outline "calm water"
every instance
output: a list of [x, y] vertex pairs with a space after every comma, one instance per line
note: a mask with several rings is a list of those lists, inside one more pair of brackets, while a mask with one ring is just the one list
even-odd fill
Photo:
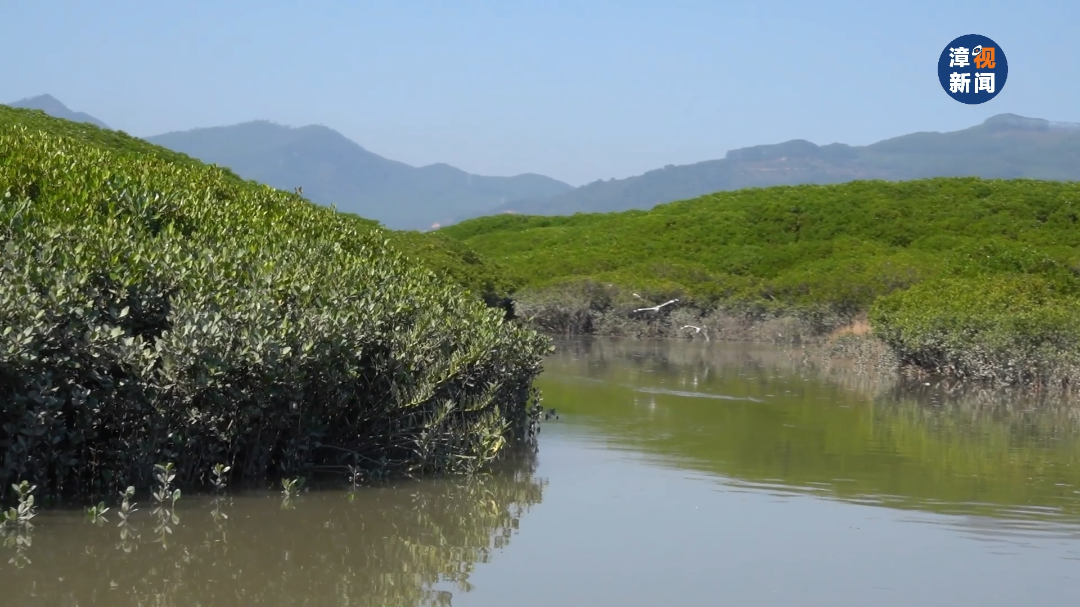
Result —
[[1080, 415], [1054, 401], [1036, 402], [994, 393], [963, 392], [947, 385], [873, 378], [842, 365], [818, 366], [794, 353], [759, 346], [598, 340], [561, 343], [541, 380], [546, 406], [558, 408], [560, 419], [545, 422], [537, 455], [519, 454], [478, 478], [404, 483], [360, 490], [350, 501], [343, 490], [309, 492], [284, 505], [278, 492], [235, 495], [215, 506], [229, 518], [214, 520], [210, 499], [183, 497], [163, 545], [148, 503], [134, 515], [138, 539], [122, 541], [114, 509], [103, 526], [90, 525], [80, 513], [45, 512], [37, 517], [21, 570], [6, 561], [19, 555], [11, 545], [0, 562], [0, 605], [438, 605], [475, 606], [584, 605], [1075, 605], [1080, 597]]

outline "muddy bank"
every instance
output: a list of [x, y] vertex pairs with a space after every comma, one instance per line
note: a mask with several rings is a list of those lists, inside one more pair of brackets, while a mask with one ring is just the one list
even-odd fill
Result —
[[[966, 352], [967, 358], [978, 358], [978, 364], [961, 365], [952, 361], [957, 353], [944, 351], [937, 357], [924, 349], [914, 353], [889, 341], [883, 333], [874, 331], [866, 313], [842, 313], [809, 309], [752, 307], [707, 309], [672, 294], [670, 298], [644, 298], [612, 288], [521, 295], [514, 303], [514, 315], [521, 322], [552, 335], [584, 335], [646, 339], [654, 338], [724, 342], [753, 342], [801, 348], [807, 356], [820, 359], [849, 360], [860, 372], [894, 374], [914, 380], [949, 378], [989, 389], [1008, 387], [1065, 395], [1073, 393], [1071, 378], [1076, 375], [1072, 366], [1051, 363], [1061, 357], [1061, 353], [1044, 348], [1017, 364], [1020, 351], [990, 357], [975, 346]], [[1017, 373], [1027, 368], [1049, 369], [1049, 371]]]
[[879, 298], [867, 309], [841, 305], [815, 307], [772, 299], [739, 303], [712, 303], [695, 300], [680, 291], [639, 293], [613, 285], [589, 281], [517, 293], [512, 312], [521, 321], [547, 334], [753, 342], [803, 347], [833, 358], [852, 358], [862, 365], [885, 371], [899, 371], [914, 377], [944, 376], [987, 385], [1025, 387], [1058, 393], [1072, 393], [1073, 378], [1080, 376], [1080, 310], [1075, 300], [1032, 278], [942, 280]]
[[808, 356], [850, 360], [860, 368], [882, 372], [896, 372], [900, 362], [888, 345], [874, 337], [866, 314], [843, 314], [813, 310], [770, 310], [758, 308], [704, 308], [675, 296], [655, 303], [632, 293], [623, 293], [613, 289], [582, 290], [527, 294], [514, 301], [514, 315], [520, 322], [552, 335], [583, 335], [645, 339], [651, 338], [693, 340], [711, 342], [752, 342], [803, 348]]
[[658, 301], [620, 297], [621, 301], [609, 301], [584, 294], [560, 293], [560, 297], [529, 295], [514, 301], [514, 317], [532, 327], [553, 335], [589, 335], [615, 337], [696, 339], [710, 341], [750, 341], [783, 345], [798, 345], [819, 342], [844, 332], [863, 334], [869, 330], [865, 315], [847, 315], [811, 310], [779, 311], [756, 308], [705, 308], [675, 297]]

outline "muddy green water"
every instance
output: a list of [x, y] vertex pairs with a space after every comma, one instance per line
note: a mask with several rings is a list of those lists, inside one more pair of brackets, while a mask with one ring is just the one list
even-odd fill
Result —
[[100, 528], [78, 513], [42, 512], [22, 549], [8, 544], [0, 560], [0, 605], [325, 605], [588, 606], [619, 605], [1076, 605], [1080, 597], [1080, 413], [1061, 402], [869, 376], [843, 364], [822, 365], [776, 348], [723, 344], [595, 340], [560, 342], [540, 381], [547, 406], [557, 408], [560, 419], [544, 422], [538, 454], [518, 454], [478, 478], [399, 483], [360, 490], [349, 500], [344, 489], [308, 492], [284, 505], [279, 491], [237, 494], [216, 503], [207, 498], [182, 497], [163, 544], [149, 503], [139, 503], [133, 539], [122, 540], [114, 508]]

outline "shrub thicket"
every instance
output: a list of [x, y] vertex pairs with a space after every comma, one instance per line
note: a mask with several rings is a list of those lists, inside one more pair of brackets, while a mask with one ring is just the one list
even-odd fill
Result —
[[1080, 184], [1023, 180], [982, 180], [974, 178], [945, 178], [906, 182], [855, 182], [841, 185], [779, 187], [728, 192], [658, 206], [652, 210], [553, 217], [504, 215], [474, 219], [438, 231], [463, 242], [494, 262], [504, 265], [516, 289], [529, 291], [584, 278], [659, 295], [678, 292], [703, 304], [741, 304], [769, 307], [825, 306], [840, 312], [866, 309], [879, 296], [937, 276], [983, 276], [1011, 272], [1044, 275], [1060, 288], [1080, 291], [1076, 271], [1080, 270]]
[[386, 231], [387, 237], [392, 247], [484, 300], [489, 306], [498, 307], [509, 313], [509, 296], [513, 286], [504, 268], [481, 256], [463, 243], [438, 232], [396, 231]]
[[[148, 487], [154, 463], [175, 461], [180, 484], [201, 484], [214, 463], [231, 464], [234, 481], [356, 466], [416, 473], [473, 470], [491, 459], [511, 437], [527, 435], [531, 384], [547, 346], [545, 337], [505, 322], [501, 313], [394, 251], [381, 230], [283, 192], [241, 181], [219, 169], [145, 153], [105, 149], [92, 137], [59, 136], [38, 127], [52, 119], [0, 107], [0, 308], [0, 488], [22, 478], [38, 485], [40, 494], [72, 497], [115, 492], [129, 485]], [[17, 124], [22, 115], [33, 116], [33, 129]]]
[[[121, 155], [147, 155], [179, 165], [190, 166], [204, 166], [202, 162], [185, 154], [152, 144], [142, 139], [129, 135], [123, 131], [100, 128], [92, 124], [59, 119], [47, 115], [44, 111], [33, 109], [16, 109], [0, 104], [0, 125], [6, 127], [21, 126], [36, 130], [43, 130], [53, 135], [76, 140]], [[218, 167], [227, 179], [239, 183], [244, 181], [228, 168]]]
[[[518, 308], [548, 330], [674, 335], [685, 324], [708, 325], [715, 333], [744, 334], [723, 327], [790, 319], [798, 334], [823, 334], [869, 311], [880, 299], [882, 307], [871, 317], [874, 332], [886, 338], [904, 361], [969, 377], [995, 377], [1009, 382], [1060, 379], [1069, 374], [1080, 351], [1066, 320], [1080, 290], [1080, 184], [1048, 181], [941, 178], [906, 182], [855, 182], [842, 185], [781, 187], [725, 192], [642, 211], [550, 217], [504, 215], [472, 220], [441, 229], [507, 270]], [[658, 313], [636, 314], [632, 310], [672, 299], [681, 300]]]
[[901, 360], [932, 371], [969, 378], [994, 380], [1005, 383], [1066, 383], [1072, 378], [1080, 377], [1080, 299], [1060, 294], [1045, 280], [1038, 276], [1002, 275], [976, 279], [954, 278], [931, 281], [879, 299], [871, 311], [870, 319], [878, 336], [891, 346]]

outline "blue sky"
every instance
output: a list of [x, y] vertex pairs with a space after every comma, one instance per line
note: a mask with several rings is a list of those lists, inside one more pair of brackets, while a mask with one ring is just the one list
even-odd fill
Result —
[[[7, 2], [0, 12], [4, 28], [0, 103], [46, 93], [117, 128], [139, 136], [264, 118], [293, 126], [324, 123], [375, 153], [415, 165], [445, 162], [474, 173], [496, 175], [538, 172], [578, 185], [598, 179], [621, 178], [655, 168], [721, 157], [729, 149], [801, 138], [820, 143], [864, 144], [912, 131], [964, 129], [1000, 112], [1080, 122], [1080, 54], [1075, 44], [1080, 1], [1010, 2], [721, 2], [717, 0], [514, 0], [488, 1], [360, 0], [147, 2], [130, 0], [66, 1]], [[952, 101], [938, 86], [935, 62], [949, 40], [972, 32], [993, 38], [1009, 57], [1008, 83], [997, 98], [977, 107]]]

